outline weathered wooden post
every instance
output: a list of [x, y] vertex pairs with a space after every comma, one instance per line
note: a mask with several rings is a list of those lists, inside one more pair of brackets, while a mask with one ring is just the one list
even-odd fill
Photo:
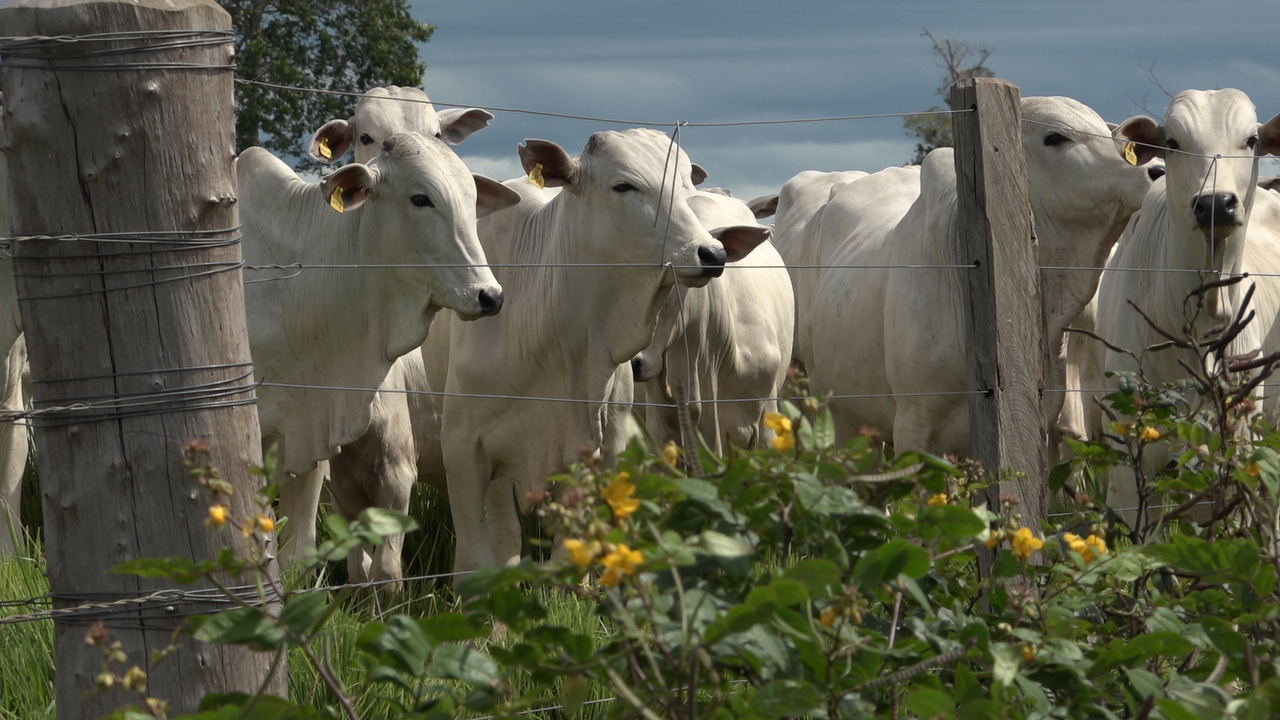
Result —
[[[115, 564], [136, 558], [182, 556], [208, 560], [221, 546], [243, 547], [244, 539], [233, 528], [208, 529], [210, 498], [185, 471], [181, 448], [192, 438], [207, 442], [212, 462], [235, 488], [230, 515], [243, 518], [255, 513], [259, 478], [248, 471], [262, 462], [243, 298], [234, 166], [233, 41], [228, 15], [212, 0], [10, 0], [0, 6], [0, 76], [11, 178], [15, 272], [32, 371], [36, 437], [44, 502], [45, 550], [55, 608], [138, 597], [172, 585], [110, 572]], [[184, 637], [181, 648], [156, 664], [151, 654], [166, 647], [185, 616], [226, 607], [182, 599], [107, 613], [106, 626], [133, 664], [148, 671], [150, 695], [171, 703], [171, 713], [192, 711], [206, 691], [255, 691], [267, 681], [273, 657], [238, 646], [207, 646]], [[58, 715], [62, 718], [98, 717], [139, 697], [119, 689], [82, 698], [102, 668], [103, 656], [84, 642], [88, 623], [82, 615], [56, 621]], [[278, 670], [267, 689], [283, 694], [286, 680]]]
[[[950, 103], [954, 110], [970, 110], [953, 115], [960, 226], [964, 245], [977, 267], [968, 274], [967, 301], [970, 334], [969, 357], [971, 390], [983, 391], [970, 400], [971, 454], [991, 472], [1013, 470], [1023, 476], [1001, 484], [1000, 491], [1018, 496], [1024, 524], [1040, 535], [1040, 522], [1047, 513], [1047, 483], [1046, 422], [1043, 409], [1044, 375], [1044, 347], [1038, 251], [1029, 201], [1026, 160], [1022, 144], [1019, 88], [1005, 81], [983, 77], [960, 80], [952, 89]], [[998, 508], [998, 496], [990, 494], [992, 509]]]

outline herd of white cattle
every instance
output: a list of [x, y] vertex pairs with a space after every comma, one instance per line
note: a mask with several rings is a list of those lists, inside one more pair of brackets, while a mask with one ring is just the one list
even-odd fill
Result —
[[[773, 436], [765, 424], [793, 360], [803, 363], [815, 392], [829, 394], [841, 440], [873, 428], [898, 448], [964, 455], [969, 446], [964, 285], [953, 152], [937, 149], [919, 166], [863, 171], [802, 171], [772, 196], [747, 202], [696, 186], [708, 176], [666, 134], [646, 129], [595, 133], [576, 157], [551, 141], [528, 140], [517, 149], [527, 175], [501, 183], [470, 173], [451, 147], [494, 119], [480, 108], [436, 112], [421, 89], [389, 87], [366, 92], [350, 119], [329, 121], [314, 134], [309, 153], [324, 162], [355, 158], [318, 182], [307, 182], [261, 147], [245, 151], [237, 161], [244, 259], [257, 270], [245, 283], [251, 350], [256, 369], [263, 447], [277, 447], [284, 563], [315, 542], [316, 509], [326, 482], [336, 510], [349, 519], [370, 505], [407, 512], [413, 482], [429, 482], [447, 494], [457, 535], [456, 572], [511, 562], [522, 552], [520, 515], [564, 466], [588, 456], [608, 465], [622, 448], [633, 412], [659, 443], [682, 439], [672, 406], [678, 393], [690, 403], [692, 425], [713, 448], [766, 446]], [[1259, 157], [1280, 154], [1280, 115], [1260, 125], [1253, 103], [1239, 90], [1186, 91], [1173, 98], [1163, 125], [1143, 115], [1111, 127], [1091, 109], [1066, 97], [1023, 98], [1022, 131], [1039, 252], [1046, 345], [1052, 349], [1045, 408], [1057, 431], [1098, 438], [1102, 423], [1089, 398], [1108, 387], [1107, 370], [1134, 370], [1134, 359], [1066, 331], [1074, 323], [1136, 352], [1159, 342], [1133, 305], [1168, 327], [1182, 327], [1185, 297], [1208, 277], [1251, 273], [1257, 319], [1234, 343], [1238, 350], [1280, 351], [1280, 195], [1259, 182]], [[16, 421], [0, 431], [1, 552], [13, 552], [20, 484], [27, 453], [27, 424]], [[23, 408], [24, 345], [10, 266], [0, 271], [0, 347], [7, 348], [3, 410]], [[402, 537], [350, 557], [352, 575], [378, 580], [400, 578]], [[1205, 330], [1234, 316], [1244, 291], [1238, 286], [1211, 294], [1196, 326]], [[1147, 377], [1163, 382], [1184, 376], [1175, 352], [1146, 360]], [[1112, 505], [1133, 501], [1133, 482], [1113, 477]], [[0, 227], [8, 228], [6, 163], [0, 161]], [[1260, 407], [1280, 414], [1280, 401], [1265, 396]]]

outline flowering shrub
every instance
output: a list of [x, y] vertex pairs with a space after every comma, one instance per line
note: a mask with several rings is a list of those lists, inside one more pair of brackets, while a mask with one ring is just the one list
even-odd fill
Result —
[[[379, 718], [509, 717], [551, 707], [565, 717], [761, 719], [812, 718], [1266, 718], [1278, 715], [1280, 699], [1280, 435], [1243, 443], [1232, 430], [1249, 421], [1240, 386], [1225, 374], [1200, 385], [1153, 388], [1132, 377], [1112, 397], [1109, 443], [1074, 443], [1075, 456], [1051, 478], [1064, 497], [1039, 536], [1022, 524], [1021, 509], [1006, 495], [995, 508], [983, 505], [986, 475], [979, 467], [913, 453], [886, 454], [870, 436], [836, 448], [830, 414], [809, 398], [766, 419], [776, 436], [770, 448], [720, 457], [699, 448], [631, 446], [614, 469], [583, 464], [560, 477], [538, 510], [554, 537], [550, 559], [485, 570], [458, 580], [456, 607], [428, 618], [396, 615], [368, 624], [349, 663], [362, 673], [354, 687], [333, 687], [341, 706], [317, 708], [307, 699], [211, 696], [198, 718], [283, 718], [356, 716], [355, 696]], [[315, 642], [333, 606], [323, 594], [286, 594], [278, 615], [254, 605], [211, 617], [194, 630], [198, 640], [252, 644], [267, 651]], [[1139, 468], [1140, 494], [1150, 505], [1160, 493], [1173, 507], [1132, 527], [1078, 486], [1081, 469], [1102, 474], [1114, 462]], [[408, 528], [407, 519], [374, 512], [349, 526], [339, 521], [318, 556], [341, 558], [351, 546]], [[256, 573], [262, 559], [223, 556], [199, 565], [188, 559], [134, 563], [124, 569], [185, 580], [215, 572]], [[270, 517], [218, 518], [210, 511], [211, 533], [228, 524], [258, 538], [271, 534]], [[1149, 478], [1141, 474], [1141, 456], [1156, 443], [1168, 443], [1175, 462]], [[554, 617], [564, 603], [589, 607], [598, 625], [589, 632]], [[1188, 521], [1190, 500], [1218, 496], [1216, 515], [1201, 524]], [[995, 554], [989, 577], [976, 574], [978, 549]], [[128, 678], [110, 670], [112, 686]]]

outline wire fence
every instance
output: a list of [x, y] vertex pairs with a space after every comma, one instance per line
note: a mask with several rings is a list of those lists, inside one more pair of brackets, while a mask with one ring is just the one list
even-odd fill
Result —
[[[461, 108], [476, 107], [494, 113], [520, 114], [640, 127], [673, 128], [673, 144], [678, 146], [680, 128], [714, 128], [839, 122], [967, 113], [973, 110], [857, 114], [836, 116], [715, 122], [655, 121], [561, 113], [513, 107], [464, 104], [423, 98], [387, 97], [389, 101]], [[332, 264], [299, 262], [287, 264], [253, 264], [215, 263], [195, 274], [177, 275], [158, 282], [171, 282], [211, 273], [244, 269], [247, 283], [286, 282], [312, 270], [346, 270], [362, 272], [476, 267], [601, 269], [652, 266], [659, 263], [537, 263], [515, 264], [491, 263], [459, 264]], [[91, 44], [112, 40], [151, 41], [153, 47], [190, 48], [228, 42], [226, 33], [162, 33], [106, 34], [79, 38], [59, 37], [0, 37], [0, 65], [35, 67], [48, 59], [48, 48], [80, 42]], [[976, 263], [897, 264], [792, 264], [784, 265], [726, 265], [725, 272], [786, 269], [793, 270], [970, 270]], [[117, 233], [109, 235], [85, 235], [65, 234], [13, 236], [3, 246], [4, 253], [12, 259], [13, 243], [42, 240], [146, 243], [174, 243], [176, 238], [156, 238], [154, 233]], [[289, 85], [236, 77], [236, 84], [302, 94], [319, 94], [360, 99], [364, 93]], [[54, 407], [36, 410], [0, 412], [0, 420], [23, 420], [91, 406], [80, 402], [63, 402]], [[957, 392], [836, 394], [827, 397], [832, 400], [984, 394], [984, 390]], [[1235, 277], [1233, 273], [1185, 268], [1110, 268], [1112, 272], [1194, 274], [1215, 277]], [[381, 388], [275, 383], [268, 379], [257, 386], [344, 392], [375, 392]], [[497, 394], [475, 397], [538, 402], [600, 404], [600, 400]], [[1190, 155], [1216, 161], [1226, 159], [1254, 159], [1254, 155], [1204, 155], [1158, 145], [1132, 143], [1167, 153]], [[1113, 136], [1059, 124], [1023, 119], [1025, 123], [1085, 136], [1111, 140]], [[781, 399], [777, 397], [691, 399], [690, 404], [765, 402]], [[1094, 266], [1043, 265], [1041, 271], [1098, 273], [1101, 269]], [[380, 390], [441, 397], [459, 395], [436, 390]], [[1099, 393], [1103, 388], [1047, 388], [1050, 393]], [[218, 238], [198, 244], [185, 237], [183, 246], [238, 242], [238, 234], [234, 239]], [[85, 57], [121, 54], [129, 49], [90, 50]], [[142, 287], [152, 283], [145, 282], [89, 291], [95, 293]], [[110, 69], [144, 69], [137, 62], [107, 65]], [[674, 403], [641, 402], [635, 406], [674, 408]], [[1280, 273], [1248, 272], [1245, 277], [1280, 277]], [[274, 277], [256, 277], [252, 275], [273, 272], [286, 272]], [[185, 248], [169, 248], [141, 252], [177, 252]], [[695, 266], [665, 264], [676, 269], [691, 269]], [[24, 299], [49, 299], [68, 296], [59, 295]]]

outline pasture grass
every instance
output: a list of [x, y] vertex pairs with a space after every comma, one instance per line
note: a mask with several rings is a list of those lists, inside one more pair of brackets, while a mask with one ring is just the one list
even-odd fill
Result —
[[[55, 717], [54, 698], [54, 682], [55, 650], [52, 620], [42, 620], [0, 625], [0, 644], [4, 645], [0, 658], [0, 717], [4, 720], [29, 720]], [[26, 614], [45, 609], [47, 604], [15, 604], [47, 594], [49, 587], [42, 553], [36, 542], [25, 542], [18, 556], [0, 558], [0, 610], [0, 617]]]

